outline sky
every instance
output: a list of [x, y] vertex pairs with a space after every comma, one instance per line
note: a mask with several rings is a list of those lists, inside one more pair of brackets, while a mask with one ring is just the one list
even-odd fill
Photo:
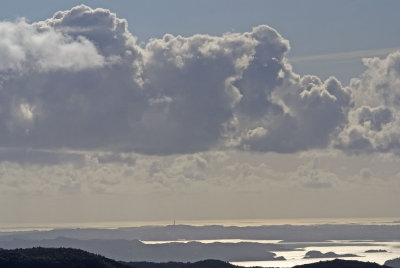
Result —
[[400, 6], [399, 1], [190, 1], [39, 1], [5, 0], [0, 14], [0, 224], [15, 224], [112, 221], [193, 220], [345, 217], [400, 217], [397, 206], [400, 201], [400, 127], [398, 120], [400, 113], [400, 39], [399, 18], [396, 13]]

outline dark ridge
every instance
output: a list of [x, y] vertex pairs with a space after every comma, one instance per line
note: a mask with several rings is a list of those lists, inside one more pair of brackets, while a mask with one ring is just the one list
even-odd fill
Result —
[[226, 262], [217, 260], [203, 260], [205, 261], [201, 261], [193, 263], [171, 262], [163, 263], [141, 262], [131, 262], [127, 263], [128, 266], [132, 268], [237, 268], [240, 266], [236, 266]]
[[390, 267], [395, 268], [400, 268], [400, 258], [395, 258], [397, 259], [392, 259], [385, 262], [384, 264]]
[[294, 266], [293, 268], [391, 268], [389, 267], [384, 265], [380, 265], [376, 263], [366, 262], [356, 261], [352, 260], [348, 260], [334, 259], [336, 260], [328, 261], [322, 261], [314, 263], [301, 265]]
[[141, 262], [127, 262], [117, 261], [95, 254], [87, 252], [83, 250], [71, 248], [53, 248], [33, 247], [35, 248], [21, 249], [0, 249], [0, 267], [15, 268], [154, 268], [152, 267], [161, 268], [234, 268], [239, 267], [223, 261], [215, 260], [206, 260], [193, 263], [187, 263], [173, 262], [163, 263]]
[[102, 256], [87, 252], [79, 249], [67, 248], [50, 248], [34, 247], [36, 248], [22, 249], [16, 249], [10, 250], [0, 249], [0, 267], [43, 268], [89, 268], [126, 268], [128, 266], [111, 259], [106, 258]]

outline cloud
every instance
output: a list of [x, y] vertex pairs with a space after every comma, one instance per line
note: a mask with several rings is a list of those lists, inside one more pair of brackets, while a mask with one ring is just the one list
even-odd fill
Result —
[[383, 59], [375, 58], [364, 59], [364, 63], [367, 68], [360, 78], [353, 79], [351, 83], [351, 87], [354, 97], [355, 106], [349, 114], [349, 123], [343, 131], [338, 137], [336, 147], [350, 153], [355, 153], [388, 152], [398, 154], [400, 147], [400, 126], [398, 123], [400, 112], [400, 97], [398, 90], [400, 83], [400, 52], [394, 52]]
[[125, 56], [126, 60], [131, 60], [130, 56], [137, 54], [138, 52], [135, 46], [136, 38], [127, 30], [128, 22], [124, 19], [117, 18], [115, 13], [110, 12], [109, 10], [100, 8], [94, 9], [84, 5], [74, 7], [70, 10], [56, 12], [52, 18], [45, 20], [47, 21], [36, 23], [42, 27], [40, 28], [49, 29], [53, 29], [74, 38], [84, 37], [94, 43], [102, 55], [109, 56]]
[[34, 24], [29, 24], [22, 20], [15, 23], [7, 22], [0, 22], [0, 33], [1, 37], [0, 46], [0, 58], [1, 56], [0, 70], [4, 77], [7, 73], [16, 75], [34, 70], [46, 71], [65, 70], [79, 71], [85, 69], [98, 67], [103, 65], [105, 61], [104, 57], [99, 53], [93, 43], [92, 43], [82, 36], [73, 39], [69, 36], [57, 31], [53, 28], [43, 29], [38, 25]]
[[362, 168], [364, 169], [361, 169], [359, 173], [360, 177], [364, 180], [370, 180], [373, 175], [373, 171], [372, 173], [371, 169], [367, 168]]
[[[14, 67], [15, 75], [4, 80], [0, 91], [3, 111], [0, 129], [3, 137], [0, 142], [5, 147], [31, 147], [41, 149], [60, 149], [65, 148], [77, 150], [132, 151], [150, 154], [167, 154], [203, 151], [219, 145], [225, 134], [226, 126], [235, 116], [237, 106], [244, 94], [246, 101], [240, 108], [247, 111], [254, 103], [255, 97], [247, 98], [246, 92], [257, 90], [256, 85], [251, 89], [239, 89], [235, 83], [244, 78], [243, 83], [254, 75], [263, 80], [255, 83], [267, 82], [271, 92], [279, 81], [266, 79], [257, 67], [262, 65], [266, 74], [271, 73], [271, 78], [277, 78], [284, 55], [289, 48], [288, 43], [274, 30], [266, 26], [255, 27], [252, 32], [227, 34], [220, 37], [201, 35], [186, 37], [166, 35], [161, 39], [152, 39], [143, 49], [136, 45], [136, 39], [127, 31], [127, 22], [106, 9], [94, 9], [81, 5], [66, 11], [57, 12], [51, 19], [29, 25], [24, 22], [24, 27], [32, 28], [32, 39], [47, 40], [43, 35], [51, 33], [74, 44], [82, 44], [92, 48], [103, 61], [92, 66], [79, 65], [55, 63], [53, 57], [39, 57], [42, 65], [49, 68], [31, 68], [23, 72]], [[67, 53], [66, 58], [72, 61], [92, 62], [78, 53], [76, 57]], [[56, 56], [66, 41], [47, 48]], [[15, 24], [13, 35], [24, 36], [24, 28]], [[27, 65], [36, 63], [35, 58], [27, 57]], [[22, 44], [28, 51], [32, 44]], [[254, 70], [244, 73], [249, 67]], [[59, 65], [65, 68], [54, 68]]]
[[142, 77], [144, 90], [148, 96], [146, 108], [140, 121], [134, 128], [134, 135], [137, 140], [134, 146], [136, 151], [147, 153], [159, 153], [164, 154], [201, 151], [208, 149], [219, 141], [223, 132], [223, 125], [233, 117], [233, 107], [241, 99], [241, 94], [233, 84], [247, 66], [256, 45], [256, 40], [244, 34], [231, 34], [220, 37], [214, 37], [206, 35], [197, 35], [185, 38], [180, 36], [165, 35], [162, 39], [152, 39], [145, 48], [145, 58]]
[[[324, 81], [313, 75], [298, 76], [293, 70], [287, 58], [290, 45], [277, 31], [263, 24], [243, 33], [227, 33], [219, 37], [202, 34], [185, 37], [166, 34], [160, 39], [152, 39], [142, 47], [136, 44], [136, 38], [128, 31], [127, 22], [108, 10], [80, 5], [69, 10], [56, 12], [52, 18], [30, 24], [24, 21], [0, 23], [0, 116], [0, 146], [20, 150], [29, 148], [38, 151], [57, 151], [72, 150], [97, 152], [98, 163], [123, 163], [134, 165], [136, 160], [127, 155], [133, 152], [154, 155], [194, 153], [210, 150], [231, 149], [250, 151], [288, 153], [333, 147], [349, 152], [390, 152], [399, 146], [397, 119], [400, 96], [395, 89], [399, 84], [399, 53], [392, 53], [385, 59], [364, 59], [367, 69], [360, 78], [354, 79], [349, 87], [344, 86], [333, 76]], [[200, 178], [196, 173], [187, 177]]]
[[128, 165], [129, 166], [134, 166], [136, 162], [136, 157], [132, 156], [132, 155], [117, 153], [101, 153], [103, 154], [97, 153], [94, 157], [97, 161], [97, 162], [101, 164], [118, 163], [123, 163]]
[[329, 171], [324, 170], [319, 167], [319, 163], [318, 159], [314, 159], [309, 162], [299, 166], [296, 171], [292, 176], [293, 180], [300, 182], [302, 186], [306, 188], [317, 189], [321, 189], [330, 188], [334, 187], [337, 183], [338, 180], [337, 175]]
[[287, 110], [278, 115], [266, 117], [264, 121], [256, 121], [257, 127], [248, 131], [242, 140], [241, 144], [244, 149], [260, 151], [273, 151], [283, 153], [287, 153], [314, 148], [326, 148], [330, 143], [333, 136], [346, 124], [348, 111], [351, 106], [351, 96], [349, 90], [343, 87], [338, 80], [332, 77], [323, 82], [318, 77], [312, 76], [305, 76], [300, 79], [293, 80], [283, 86], [282, 93], [281, 100]]
[[[22, 64], [24, 70], [16, 69], [8, 70], [3, 76], [9, 75], [3, 81], [0, 91], [1, 99], [0, 103], [2, 111], [0, 125], [1, 138], [0, 143], [5, 147], [29, 147], [39, 149], [60, 149], [65, 148], [83, 150], [103, 149], [118, 150], [129, 142], [131, 135], [131, 124], [139, 119], [143, 111], [144, 96], [134, 76], [139, 72], [135, 60], [139, 60], [138, 49], [134, 44], [134, 39], [127, 30], [126, 21], [118, 19], [108, 10], [99, 9], [93, 10], [85, 6], [78, 6], [68, 11], [56, 13], [53, 18], [30, 25], [17, 23], [10, 27], [11, 36], [21, 36], [33, 42], [20, 45], [27, 51], [37, 51], [36, 46], [51, 55], [47, 57], [40, 53], [26, 56], [26, 63]], [[65, 44], [74, 44], [73, 55], [66, 54], [65, 58], [72, 62], [83, 62], [87, 65], [65, 64], [59, 55]], [[96, 56], [83, 57], [78, 45], [91, 49], [104, 61], [98, 65]], [[49, 68], [34, 68], [38, 62]], [[27, 27], [31, 36], [26, 36]], [[64, 66], [57, 69], [53, 66]]]

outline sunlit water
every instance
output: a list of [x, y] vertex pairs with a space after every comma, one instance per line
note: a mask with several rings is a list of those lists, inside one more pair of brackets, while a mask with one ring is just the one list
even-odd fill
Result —
[[[347, 244], [344, 246], [337, 245], [333, 246], [320, 246], [316, 247], [310, 246], [297, 251], [274, 251], [279, 256], [283, 256], [287, 260], [281, 261], [256, 261], [236, 262], [232, 262], [233, 264], [241, 266], [250, 267], [258, 266], [263, 267], [294, 267], [292, 266], [322, 261], [332, 260], [335, 258], [316, 258], [304, 259], [305, 253], [314, 249], [323, 253], [332, 252], [339, 254], [354, 254], [359, 257], [340, 257], [340, 259], [351, 260], [357, 260], [367, 262], [374, 262], [380, 264], [384, 264], [385, 261], [400, 257], [400, 242], [384, 242], [362, 241], [335, 241], [337, 240], [331, 242]], [[366, 253], [367, 250], [386, 250], [387, 252]], [[360, 246], [360, 242], [366, 245]]]
[[[282, 256], [287, 260], [275, 261], [266, 261], [262, 260], [258, 261], [253, 261], [231, 262], [233, 264], [246, 267], [252, 267], [256, 266], [265, 267], [294, 267], [292, 266], [322, 261], [332, 260], [335, 258], [316, 258], [304, 259], [305, 254], [309, 251], [316, 250], [322, 252], [322, 253], [333, 252], [339, 255], [346, 254], [354, 254], [359, 257], [340, 257], [340, 259], [351, 260], [357, 260], [367, 262], [374, 262], [380, 264], [384, 264], [385, 261], [400, 257], [400, 241], [390, 242], [377, 242], [369, 240], [358, 241], [346, 240], [330, 240], [332, 241], [318, 242], [318, 244], [326, 244], [326, 246], [310, 246], [290, 251], [272, 251], [278, 256]], [[263, 240], [241, 239], [217, 239], [213, 240], [182, 240], [160, 241], [142, 241], [143, 243], [148, 244], [184, 243], [192, 242], [209, 243], [219, 242], [220, 243], [233, 243], [248, 242], [270, 244], [278, 243], [284, 245], [285, 242], [278, 240]], [[369, 250], [384, 250], [387, 252], [365, 252]], [[313, 242], [301, 242], [301, 244], [313, 244]], [[340, 244], [345, 244], [345, 246], [340, 246]]]

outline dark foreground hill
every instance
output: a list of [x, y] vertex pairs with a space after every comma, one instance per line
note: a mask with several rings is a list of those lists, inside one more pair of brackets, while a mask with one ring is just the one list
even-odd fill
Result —
[[393, 268], [400, 268], [400, 258], [396, 258], [396, 259], [389, 260], [385, 262], [385, 266], [386, 265]]
[[131, 262], [127, 264], [132, 268], [240, 268], [240, 266], [236, 266], [223, 261], [215, 260], [203, 260], [205, 261], [201, 261], [193, 263], [172, 262], [164, 263], [139, 262]]
[[126, 268], [128, 266], [102, 256], [86, 252], [82, 250], [69, 248], [41, 248], [37, 248], [8, 250], [0, 249], [0, 267], [27, 268], [84, 268], [88, 267], [93, 268]]
[[295, 266], [292, 268], [390, 268], [390, 267], [374, 263], [366, 262], [355, 261], [351, 260], [347, 260], [335, 259], [336, 260], [328, 261], [324, 261], [308, 264]]
[[174, 262], [162, 263], [140, 262], [132, 262], [128, 263], [124, 262], [120, 262], [78, 249], [68, 248], [50, 248], [34, 247], [36, 248], [22, 249], [16, 249], [10, 250], [0, 249], [0, 268], [52, 268], [233, 268], [237, 267], [226, 262], [215, 260], [206, 260], [193, 263], [184, 263]]

